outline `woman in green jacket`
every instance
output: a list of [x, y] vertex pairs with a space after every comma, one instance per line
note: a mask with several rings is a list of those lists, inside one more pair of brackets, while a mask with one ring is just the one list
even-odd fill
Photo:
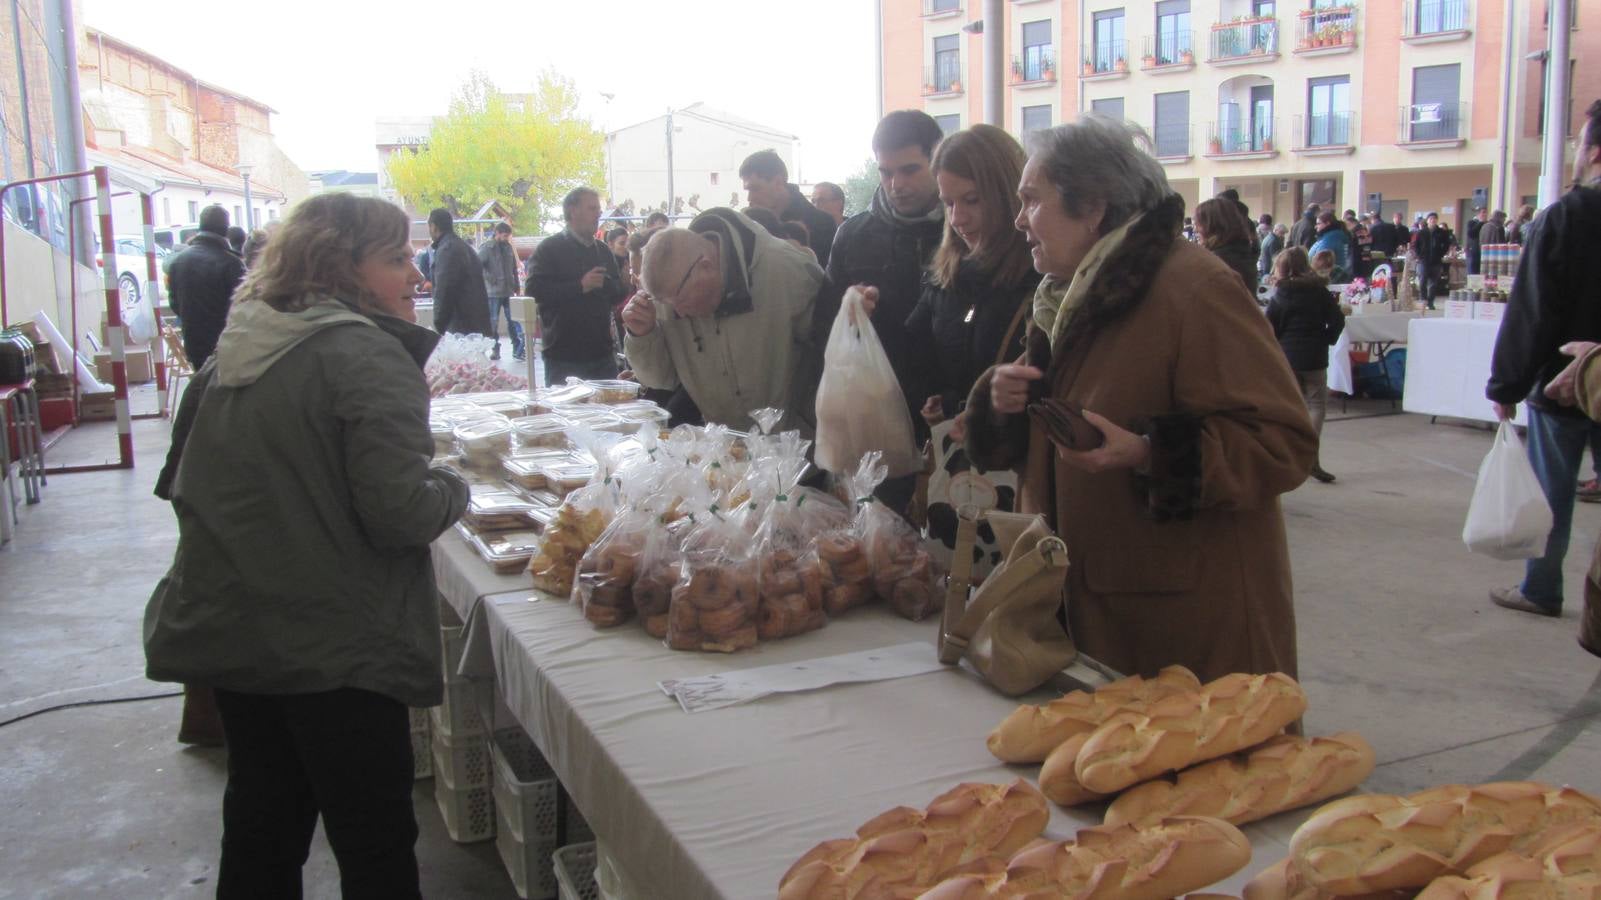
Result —
[[423, 278], [412, 262], [408, 218], [397, 206], [375, 199], [329, 193], [299, 204], [238, 290], [215, 354], [187, 390], [167, 474], [180, 534], [174, 564], [150, 598], [144, 626], [148, 677], [215, 688], [229, 752], [218, 897], [300, 896], [301, 870], [319, 814], [338, 862], [344, 897], [418, 898], [408, 708], [439, 704], [442, 691], [437, 602], [428, 545], [459, 518], [469, 497], [461, 478], [431, 464], [427, 387], [420, 371], [438, 336], [416, 325], [412, 296]]

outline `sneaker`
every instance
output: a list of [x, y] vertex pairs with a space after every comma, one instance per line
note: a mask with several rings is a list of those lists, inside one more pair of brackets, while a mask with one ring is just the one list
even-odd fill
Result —
[[1336, 477], [1319, 466], [1315, 466], [1311, 472], [1311, 477], [1322, 483], [1332, 483], [1336, 481]]
[[1561, 617], [1560, 609], [1552, 610], [1535, 603], [1524, 596], [1519, 588], [1515, 586], [1507, 588], [1490, 589], [1489, 596], [1493, 604], [1503, 608], [1530, 613], [1546, 617]]
[[1583, 502], [1596, 503], [1601, 503], [1601, 479], [1593, 478], [1591, 480], [1579, 483], [1576, 492], [1577, 499]]

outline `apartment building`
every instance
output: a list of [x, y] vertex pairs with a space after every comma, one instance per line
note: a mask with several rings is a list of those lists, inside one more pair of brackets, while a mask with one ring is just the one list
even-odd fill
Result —
[[[1232, 186], [1252, 210], [1290, 221], [1308, 204], [1414, 215], [1435, 211], [1456, 229], [1480, 202], [1511, 211], [1521, 202], [1534, 202], [1539, 176], [1546, 62], [1526, 57], [1548, 46], [1547, 0], [1007, 0], [1003, 5], [1005, 127], [1018, 135], [1073, 119], [1082, 109], [1123, 117], [1146, 128], [1172, 182], [1190, 205]], [[883, 0], [884, 109], [923, 108], [949, 132], [982, 121], [983, 37], [981, 0]], [[1570, 135], [1588, 103], [1601, 92], [1601, 0], [1569, 0], [1572, 17]]]

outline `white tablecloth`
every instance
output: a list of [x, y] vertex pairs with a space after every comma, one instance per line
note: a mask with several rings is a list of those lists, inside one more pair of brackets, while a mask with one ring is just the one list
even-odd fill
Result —
[[[1435, 416], [1448, 416], [1492, 423], [1496, 421], [1491, 403], [1485, 396], [1492, 354], [1500, 326], [1500, 321], [1431, 318], [1415, 320], [1409, 324], [1407, 369], [1402, 406], [1405, 411]], [[1519, 403], [1516, 424], [1524, 424], [1526, 420], [1525, 404]]]
[[1394, 312], [1390, 313], [1372, 313], [1347, 316], [1341, 336], [1330, 349], [1328, 379], [1329, 390], [1349, 395], [1355, 393], [1349, 353], [1353, 343], [1378, 343], [1386, 345], [1406, 341], [1408, 323], [1422, 315], [1416, 312]]
[[530, 586], [530, 576], [521, 573], [514, 575], [497, 575], [483, 560], [477, 552], [460, 534], [455, 528], [450, 528], [431, 545], [437, 590], [443, 600], [463, 623], [468, 621], [476, 604], [484, 596], [518, 590]]
[[[486, 598], [478, 607], [464, 670], [492, 668], [509, 709], [538, 743], [588, 822], [632, 883], [653, 885], [652, 898], [774, 897], [780, 877], [797, 858], [822, 840], [851, 836], [856, 827], [895, 805], [922, 806], [960, 781], [1009, 782], [1021, 776], [1037, 782], [1038, 766], [1002, 766], [984, 747], [987, 733], [1017, 705], [963, 670], [946, 670], [892, 681], [832, 687], [808, 693], [776, 695], [749, 704], [690, 715], [657, 688], [657, 681], [814, 658], [924, 640], [933, 654], [937, 622], [909, 623], [879, 609], [861, 609], [822, 630], [731, 656], [670, 651], [633, 625], [597, 632], [569, 603], [540, 599], [532, 590]], [[1246, 828], [1255, 848], [1252, 863], [1219, 888], [1237, 895], [1246, 879], [1284, 856], [1291, 833], [1310, 811], [1284, 814]], [[1058, 840], [1100, 820], [1100, 806], [1054, 810], [1047, 836]]]

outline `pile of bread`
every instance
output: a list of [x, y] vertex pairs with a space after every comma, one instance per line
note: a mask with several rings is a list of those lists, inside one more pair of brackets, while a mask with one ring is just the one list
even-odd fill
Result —
[[779, 900], [898, 898], [937, 900], [1067, 897], [1161, 900], [1222, 880], [1245, 866], [1250, 859], [1250, 845], [1236, 827], [1212, 817], [1173, 817], [1145, 828], [1126, 824], [1083, 829], [1071, 840], [1053, 842], [1040, 839], [1050, 815], [1045, 797], [1022, 779], [1008, 785], [963, 783], [920, 810], [902, 807], [883, 813], [860, 827], [854, 837], [823, 842], [799, 859], [780, 880]]

